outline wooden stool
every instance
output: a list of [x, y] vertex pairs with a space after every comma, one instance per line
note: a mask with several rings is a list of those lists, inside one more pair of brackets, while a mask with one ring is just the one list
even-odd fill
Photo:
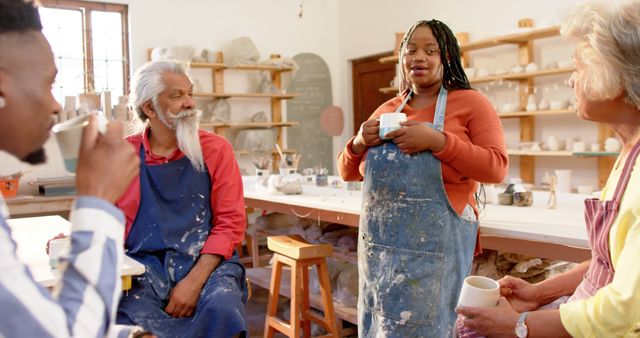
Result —
[[[331, 288], [325, 257], [332, 255], [333, 247], [328, 244], [311, 244], [307, 242], [299, 235], [289, 236], [270, 236], [267, 240], [268, 248], [274, 252], [274, 259], [265, 325], [264, 337], [272, 338], [276, 329], [291, 338], [300, 338], [301, 329], [304, 337], [310, 337], [311, 331], [311, 321], [323, 327], [329, 334], [323, 337], [339, 337], [333, 304]], [[276, 317], [277, 305], [280, 292], [280, 283], [284, 264], [291, 266], [291, 285], [290, 322], [287, 323]], [[314, 265], [317, 267], [324, 314], [324, 319], [310, 309], [309, 290], [309, 267]]]

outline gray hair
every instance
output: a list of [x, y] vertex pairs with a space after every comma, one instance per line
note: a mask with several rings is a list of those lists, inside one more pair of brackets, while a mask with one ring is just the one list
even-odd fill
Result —
[[165, 89], [165, 85], [163, 81], [163, 75], [168, 72], [183, 75], [190, 77], [187, 69], [183, 63], [171, 60], [161, 60], [159, 61], [152, 61], [147, 63], [137, 70], [133, 78], [129, 99], [129, 105], [132, 110], [136, 112], [137, 116], [142, 122], [146, 122], [148, 118], [142, 108], [145, 103], [151, 100], [155, 108], [158, 106], [158, 96]]
[[626, 101], [640, 109], [640, 42], [640, 1], [634, 0], [627, 0], [613, 4], [609, 1], [593, 2], [580, 5], [572, 14], [562, 27], [561, 34], [577, 42], [577, 51], [580, 55], [582, 71], [578, 74], [577, 83], [578, 87], [593, 100], [600, 101], [612, 99], [624, 92]]

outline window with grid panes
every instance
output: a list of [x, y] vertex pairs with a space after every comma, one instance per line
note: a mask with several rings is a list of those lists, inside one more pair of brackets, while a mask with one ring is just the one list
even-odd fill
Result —
[[75, 96], [82, 93], [99, 93], [107, 91], [111, 93], [112, 102], [116, 102], [117, 98], [124, 95], [128, 92], [129, 72], [129, 55], [127, 20], [127, 5], [73, 0], [41, 0], [40, 14], [44, 33], [52, 47], [58, 72], [54, 85], [53, 92], [57, 100], [62, 103], [65, 96]]

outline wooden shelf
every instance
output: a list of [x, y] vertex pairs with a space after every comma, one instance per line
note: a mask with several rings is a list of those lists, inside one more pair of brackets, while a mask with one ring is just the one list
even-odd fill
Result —
[[385, 88], [380, 88], [379, 91], [383, 93], [396, 93], [398, 92], [398, 88], [396, 87], [383, 87]]
[[210, 92], [208, 93], [193, 93], [193, 97], [201, 97], [224, 98], [231, 98], [235, 97], [240, 98], [259, 98], [282, 99], [292, 99], [300, 94], [290, 94], [292, 93], [287, 94], [269, 93], [218, 93]]
[[584, 157], [600, 157], [617, 156], [620, 154], [617, 152], [574, 152], [569, 150], [561, 151], [550, 151], [542, 150], [538, 151], [524, 150], [509, 149], [507, 151], [508, 155], [519, 156], [552, 156], [550, 157], [562, 156], [569, 157], [567, 156]]
[[498, 113], [499, 117], [504, 118], [512, 118], [526, 116], [540, 116], [551, 115], [572, 114], [576, 114], [576, 111], [572, 109], [562, 109], [560, 110], [545, 110], [528, 112], [526, 111], [522, 111], [506, 113]]
[[615, 157], [619, 156], [620, 152], [609, 152], [603, 151], [601, 152], [574, 152], [573, 154], [574, 156], [583, 157], [609, 157], [613, 156]]
[[538, 29], [534, 29], [525, 32], [506, 35], [470, 42], [461, 46], [461, 52], [467, 52], [475, 50], [488, 48], [508, 44], [514, 44], [526, 42], [538, 39], [547, 38], [557, 36], [559, 36], [560, 26], [554, 26], [552, 27]]
[[508, 149], [507, 151], [508, 155], [519, 156], [573, 156], [573, 152], [571, 151], [547, 151], [543, 150], [537, 151], [526, 150]]
[[512, 73], [499, 75], [495, 75], [484, 77], [473, 78], [469, 78], [469, 83], [479, 83], [496, 81], [503, 80], [514, 81], [525, 80], [537, 77], [545, 76], [558, 75], [570, 73], [577, 69], [574, 67], [567, 67], [565, 68], [559, 68], [539, 70], [540, 71], [514, 74]]
[[[259, 153], [269, 152], [268, 150], [266, 151], [260, 151], [240, 150], [234, 150], [234, 154], [237, 155], [249, 155]], [[282, 152], [288, 154], [294, 154], [298, 152], [294, 149], [282, 149]], [[271, 155], [278, 155], [278, 151], [274, 150], [270, 152], [273, 154]]]
[[270, 128], [289, 127], [298, 126], [300, 122], [287, 121], [289, 122], [239, 122], [217, 123], [201, 123], [199, 127], [206, 128], [236, 128], [240, 129], [263, 128]]
[[[535, 29], [525, 32], [512, 34], [474, 41], [460, 46], [461, 50], [461, 53], [508, 44], [515, 44], [550, 37], [559, 36], [560, 26], [551, 27], [540, 29]], [[379, 62], [383, 63], [398, 62], [400, 56], [396, 55], [384, 57], [379, 59]]]
[[[256, 285], [269, 290], [270, 286], [272, 267], [262, 267], [260, 268], [251, 268], [247, 269], [246, 274], [252, 285]], [[336, 317], [357, 325], [357, 308], [344, 305], [334, 299], [334, 305]], [[282, 274], [280, 295], [291, 298], [290, 282], [291, 278], [290, 269], [283, 269]], [[321, 310], [323, 309], [320, 294], [310, 293], [310, 305], [314, 308]]]
[[193, 62], [189, 64], [191, 68], [204, 68], [208, 69], [241, 70], [245, 71], [248, 70], [262, 71], [281, 72], [293, 71], [293, 67], [281, 67], [273, 65], [259, 64], [239, 64], [230, 68], [223, 63], [215, 63], [197, 62]]
[[393, 55], [389, 56], [383, 57], [379, 59], [379, 62], [383, 63], [398, 62], [399, 60], [399, 55]]

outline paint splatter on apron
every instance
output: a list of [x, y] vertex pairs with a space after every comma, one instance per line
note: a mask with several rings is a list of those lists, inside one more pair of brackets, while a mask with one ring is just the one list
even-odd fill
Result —
[[[358, 328], [360, 337], [445, 337], [450, 335], [456, 318], [455, 309], [463, 279], [470, 271], [477, 233], [477, 222], [468, 221], [460, 217], [450, 204], [443, 184], [440, 161], [429, 152], [406, 155], [392, 142], [368, 149], [365, 166], [362, 213], [360, 221], [358, 246], [360, 294], [358, 308]], [[441, 88], [437, 101], [433, 128], [443, 131], [447, 92], [445, 88]], [[400, 113], [409, 96], [397, 110]]]
[[210, 205], [211, 183], [208, 171], [198, 172], [186, 157], [166, 164], [147, 166], [144, 161], [144, 150], [141, 146], [140, 153], [141, 162], [140, 179], [141, 201], [138, 213], [125, 243], [129, 256], [145, 265], [146, 271], [142, 276], [134, 277], [132, 289], [124, 295], [119, 305], [117, 323], [140, 325], [160, 337], [230, 337], [247, 330], [244, 310], [247, 294], [245, 279], [245, 271], [236, 254], [231, 258], [222, 262], [211, 275], [203, 288], [193, 315], [188, 318], [173, 318], [164, 311], [170, 292], [180, 280], [184, 278], [195, 264], [205, 241], [210, 233], [212, 214]]

